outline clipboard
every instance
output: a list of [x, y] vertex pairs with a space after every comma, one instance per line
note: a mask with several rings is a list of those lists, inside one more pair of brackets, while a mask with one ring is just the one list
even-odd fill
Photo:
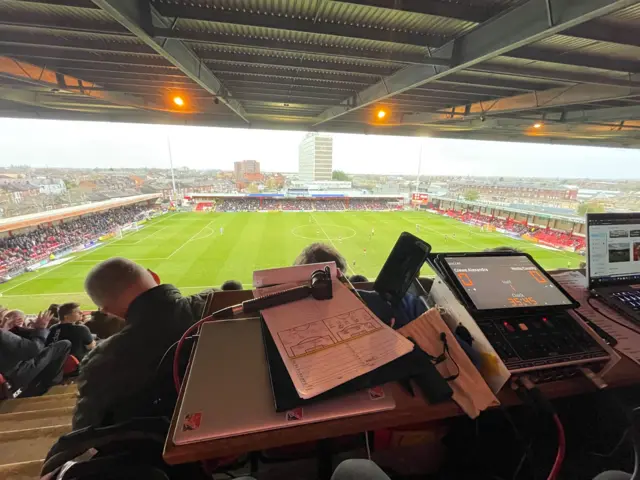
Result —
[[340, 385], [328, 391], [307, 400], [300, 398], [286, 368], [264, 319], [260, 318], [263, 338], [276, 410], [278, 412], [283, 412], [318, 401], [331, 398], [382, 385], [389, 382], [407, 380], [411, 377], [423, 375], [428, 371], [435, 369], [428, 354], [419, 348], [414, 348], [411, 352], [372, 371]]

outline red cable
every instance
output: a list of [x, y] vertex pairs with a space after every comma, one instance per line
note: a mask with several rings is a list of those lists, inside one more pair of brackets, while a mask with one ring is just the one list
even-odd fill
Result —
[[180, 394], [181, 382], [179, 371], [179, 355], [185, 340], [191, 332], [200, 326], [205, 320], [210, 319], [208, 317], [197, 322], [186, 330], [178, 342], [174, 356], [173, 363], [173, 379], [176, 393]]
[[558, 476], [564, 460], [566, 448], [566, 440], [564, 428], [562, 423], [558, 415], [554, 413], [553, 419], [557, 429], [558, 441], [558, 446], [556, 458], [547, 480], [556, 480]]

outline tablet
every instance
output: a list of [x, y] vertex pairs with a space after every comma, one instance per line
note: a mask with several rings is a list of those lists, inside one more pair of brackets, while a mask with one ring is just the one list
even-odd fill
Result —
[[576, 308], [580, 305], [572, 299], [562, 287], [527, 254], [515, 253], [471, 253], [467, 254], [439, 254], [438, 262], [448, 279], [469, 310], [486, 314], [515, 313], [550, 311], [564, 309]]

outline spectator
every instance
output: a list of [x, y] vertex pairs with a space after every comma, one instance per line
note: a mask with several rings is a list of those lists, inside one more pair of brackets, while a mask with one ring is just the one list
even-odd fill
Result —
[[334, 248], [326, 244], [317, 242], [305, 247], [294, 262], [294, 265], [303, 265], [328, 262], [334, 261], [338, 269], [342, 272], [346, 273], [347, 269], [347, 263], [343, 256]]
[[7, 330], [16, 335], [27, 338], [31, 337], [31, 329], [25, 326], [25, 313], [20, 310], [13, 310], [8, 312], [5, 317], [5, 326]]
[[350, 277], [349, 276], [349, 281], [352, 283], [363, 283], [368, 282], [368, 278], [362, 275], [357, 274]]
[[484, 252], [509, 253], [523, 253], [523, 251], [519, 249], [514, 247], [504, 246], [500, 246], [496, 247], [490, 248], [484, 250]]
[[[358, 293], [369, 309], [381, 320], [385, 323], [396, 329], [400, 328], [421, 315], [427, 310], [426, 305], [419, 298], [414, 295], [407, 293], [403, 298], [398, 305], [392, 305], [386, 301], [376, 291], [370, 291], [358, 290]], [[335, 249], [325, 244], [319, 243], [313, 243], [305, 248], [297, 258], [294, 265], [303, 265], [322, 262], [335, 261], [339, 269], [344, 272], [347, 264], [345, 258]]]
[[104, 313], [100, 311], [91, 312], [91, 317], [85, 324], [88, 329], [100, 340], [104, 340], [114, 335], [123, 329], [125, 325], [124, 319]]
[[0, 328], [3, 328], [6, 320], [6, 315], [9, 311], [7, 308], [1, 305], [0, 306]]
[[56, 324], [60, 322], [59, 316], [59, 312], [58, 312], [60, 305], [54, 303], [49, 306], [48, 310], [53, 316], [50, 326], [52, 326], [52, 324]]
[[71, 347], [70, 341], [61, 341], [44, 348], [45, 343], [48, 333], [47, 327], [52, 315], [48, 312], [41, 312], [34, 322], [28, 338], [11, 333], [6, 327], [0, 330], [0, 371], [11, 384], [14, 390], [22, 389], [22, 396], [31, 396], [42, 395], [53, 385], [61, 382], [63, 373], [63, 366]]
[[235, 280], [227, 280], [222, 284], [221, 289], [223, 291], [227, 291], [242, 290], [243, 288], [242, 284], [239, 282]]
[[18, 310], [12, 310], [7, 312], [5, 318], [9, 330], [23, 328], [25, 321], [25, 312]]
[[51, 328], [47, 340], [47, 345], [54, 343], [61, 340], [68, 340], [71, 344], [71, 353], [77, 360], [81, 362], [87, 353], [94, 348], [96, 344], [90, 330], [84, 325], [75, 323], [81, 320], [83, 316], [78, 303], [67, 303], [60, 306], [59, 311], [60, 323]]
[[104, 312], [124, 319], [126, 324], [124, 329], [99, 344], [84, 360], [78, 383], [79, 397], [73, 417], [73, 428], [77, 429], [92, 425], [121, 421], [142, 414], [150, 415], [151, 410], [159, 415], [171, 415], [176, 399], [169, 371], [159, 368], [164, 355], [176, 342], [188, 327], [205, 315], [209, 291], [184, 298], [175, 287], [167, 284], [159, 285], [150, 271], [131, 261], [123, 258], [113, 258], [99, 264], [91, 270], [85, 281], [85, 290], [96, 305]]

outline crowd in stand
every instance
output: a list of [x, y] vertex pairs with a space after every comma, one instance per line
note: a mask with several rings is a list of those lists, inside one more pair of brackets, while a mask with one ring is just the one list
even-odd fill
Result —
[[346, 209], [345, 202], [344, 200], [323, 200], [321, 201], [317, 201], [313, 202], [315, 210], [324, 211], [340, 211]]
[[[369, 210], [373, 211], [378, 210], [387, 210], [389, 207], [386, 202], [379, 199], [354, 199], [350, 198], [340, 199], [306, 199], [284, 198], [263, 198], [261, 203], [259, 198], [227, 198], [229, 199], [218, 200], [215, 205], [215, 211], [222, 212], [254, 211], [258, 210], [305, 211], [314, 211]], [[201, 202], [195, 205], [195, 211], [205, 210], [205, 207], [209, 205], [209, 202]]]
[[314, 211], [314, 202], [310, 200], [300, 200], [278, 199], [263, 199], [261, 209], [271, 211]]
[[231, 198], [217, 201], [215, 206], [215, 210], [219, 212], [229, 212], [250, 211], [254, 211], [259, 210], [260, 204], [259, 199], [255, 198]]
[[349, 202], [349, 210], [367, 211], [384, 210], [389, 208], [385, 204], [378, 199], [351, 199]]
[[520, 236], [527, 235], [539, 242], [553, 247], [560, 248], [568, 247], [578, 252], [584, 251], [586, 247], [586, 241], [584, 237], [578, 236], [571, 233], [547, 228], [541, 228], [529, 225], [525, 222], [517, 221], [513, 219], [505, 219], [491, 216], [477, 212], [448, 210], [441, 210], [438, 212], [463, 222], [481, 226], [488, 225], [514, 234]]
[[81, 217], [53, 225], [40, 225], [29, 232], [13, 234], [0, 239], [0, 272], [9, 272], [26, 266], [50, 255], [82, 243], [93, 240], [117, 228], [132, 222], [146, 207], [138, 205], [132, 205]]

